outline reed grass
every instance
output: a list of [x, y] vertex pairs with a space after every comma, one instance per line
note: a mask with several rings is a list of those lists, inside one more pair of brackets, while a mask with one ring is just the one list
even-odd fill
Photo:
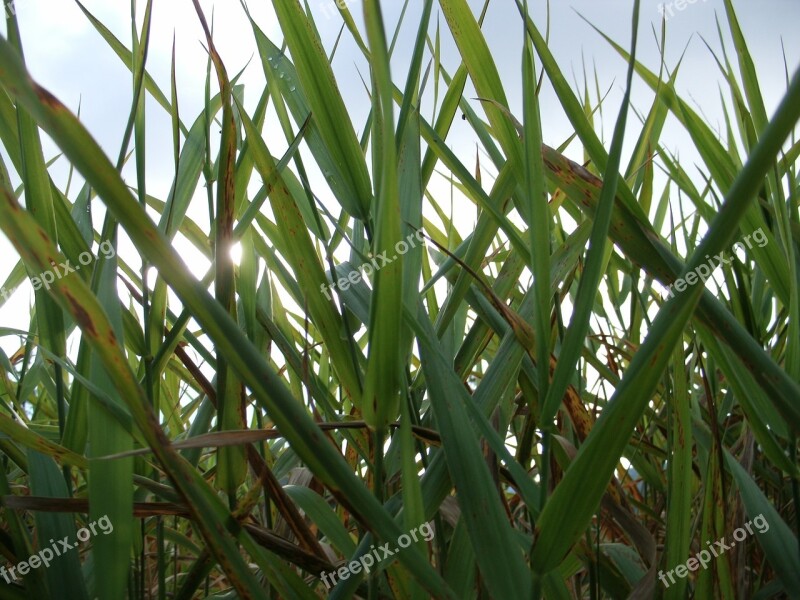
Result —
[[[108, 157], [74, 113], [29, 76], [16, 15], [7, 12], [8, 36], [0, 40], [0, 228], [17, 251], [4, 291], [37, 280], [31, 311], [0, 334], [19, 345], [11, 356], [0, 351], [0, 449], [3, 453], [0, 551], [10, 567], [105, 517], [114, 527], [16, 579], [0, 582], [0, 598], [605, 598], [792, 598], [800, 594], [797, 433], [800, 429], [800, 232], [797, 124], [800, 119], [800, 71], [788, 72], [785, 97], [771, 116], [731, 0], [720, 23], [719, 65], [727, 130], [724, 140], [676, 89], [676, 74], [636, 60], [641, 3], [632, 3], [630, 41], [597, 34], [629, 67], [622, 104], [604, 111], [617, 116], [612, 140], [605, 145], [596, 116], [603, 99], [570, 86], [544, 27], [516, 0], [522, 87], [521, 114], [510, 111], [507, 74], [485, 40], [480, 13], [463, 0], [405, 2], [402, 25], [416, 32], [405, 79], [392, 70], [395, 37], [377, 0], [336, 5], [343, 31], [362, 55], [369, 114], [358, 114], [343, 100], [341, 81], [318, 34], [313, 11], [296, 0], [272, 0], [283, 38], [272, 39], [241, 2], [265, 77], [262, 88], [246, 89], [215, 48], [212, 23], [193, 0], [210, 61], [200, 114], [181, 112], [173, 51], [171, 81], [157, 81], [147, 70], [154, 2], [148, 0], [126, 43], [78, 2], [88, 22], [130, 70], [133, 93], [117, 158]], [[770, 526], [668, 586], [664, 575], [759, 516]], [[174, 150], [175, 174], [167, 197], [151, 196], [145, 148], [154, 138]], [[565, 143], [543, 139], [541, 88], [552, 90], [574, 131]], [[366, 573], [352, 564], [427, 522], [435, 535], [415, 540]], [[683, 128], [702, 162], [681, 164], [660, 141], [669, 122]], [[447, 140], [460, 115], [481, 147], [476, 165], [462, 161]], [[50, 137], [83, 185], [59, 188], [41, 140]], [[443, 176], [478, 217], [466, 232], [436, 180]], [[148, 97], [170, 116], [170, 132], [146, 127]], [[207, 273], [193, 273], [180, 254], [186, 242], [212, 263]], [[451, 73], [441, 59], [441, 39], [452, 37], [461, 61]], [[652, 106], [630, 106], [633, 84], [652, 89]], [[571, 143], [586, 157], [580, 165], [563, 154]], [[718, 256], [708, 283], [696, 274]], [[137, 252], [117, 253], [123, 233]], [[49, 277], [68, 261], [82, 269]], [[135, 168], [135, 181], [122, 180], [125, 165]], [[263, 135], [274, 124], [286, 140]], [[243, 93], [260, 100], [249, 113]], [[349, 10], [363, 10], [363, 29]]]

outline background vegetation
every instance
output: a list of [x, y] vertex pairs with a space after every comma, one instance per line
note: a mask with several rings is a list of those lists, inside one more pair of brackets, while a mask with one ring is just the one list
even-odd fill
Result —
[[[646, 66], [632, 56], [637, 42], [607, 40], [630, 65], [625, 95], [608, 148], [597, 127], [598, 94], [571, 86], [548, 47], [546, 24], [529, 19], [526, 4], [518, 1], [519, 21], [507, 25], [522, 47], [523, 113], [514, 115], [480, 27], [489, 4], [475, 14], [464, 0], [438, 0], [442, 23], [435, 22], [433, 0], [404, 4], [402, 23], [419, 32], [406, 77], [390, 71], [394, 34], [377, 0], [363, 0], [363, 31], [341, 2], [342, 34], [355, 40], [370, 68], [362, 82], [372, 104], [368, 117], [349, 113], [330, 63], [307, 6], [295, 0], [272, 0], [284, 39], [270, 39], [254, 20], [252, 34], [266, 79], [255, 112], [243, 109], [244, 90], [216, 52], [211, 23], [194, 0], [210, 58], [204, 110], [198, 115], [181, 114], [175, 79], [157, 83], [146, 71], [153, 0], [124, 43], [84, 8], [85, 16], [130, 70], [133, 92], [128, 125], [116, 159], [108, 158], [72, 112], [28, 76], [17, 19], [8, 12], [8, 39], [0, 39], [0, 227], [19, 253], [6, 290], [99, 246], [130, 238], [139, 254], [100, 260], [37, 291], [28, 322], [0, 333], [20, 343], [13, 356], [0, 353], [1, 553], [10, 566], [106, 514], [115, 529], [17, 581], [0, 584], [1, 598], [350, 598], [768, 598], [800, 595], [797, 434], [800, 428], [799, 145], [794, 136], [800, 113], [800, 75], [786, 67], [786, 96], [771, 119], [732, 2], [727, 0], [719, 27], [735, 44], [715, 57], [724, 82], [725, 130], [720, 137], [673, 87], [680, 65]], [[145, 99], [149, 95], [171, 116], [173, 127], [160, 138], [174, 149], [175, 178], [165, 199], [148, 192]], [[430, 520], [436, 536], [397, 553], [369, 576], [356, 573], [328, 592], [319, 575]], [[761, 513], [770, 525], [700, 570], [666, 588], [657, 577]], [[543, 140], [538, 91], [552, 88], [575, 132], [567, 140]], [[431, 180], [442, 175], [479, 210], [474, 231], [460, 232], [449, 198], [432, 193]], [[686, 130], [703, 162], [688, 168], [659, 143], [670, 114]], [[721, 252], [730, 259], [706, 286], [695, 285], [667, 300], [664, 288]], [[446, 141], [455, 119], [470, 125], [483, 154], [474, 165], [461, 162]], [[41, 140], [53, 139], [78, 181], [56, 186]], [[398, 258], [355, 284], [320, 291], [383, 253]], [[213, 266], [200, 278], [180, 258], [177, 239], [192, 244]], [[451, 71], [439, 60], [442, 35], [455, 39], [462, 61]], [[653, 105], [628, 108], [632, 81], [653, 89]], [[268, 107], [274, 111], [286, 142], [262, 138]], [[730, 246], [759, 229], [768, 242], [733, 251]], [[423, 233], [426, 242], [398, 254], [398, 241]], [[571, 142], [583, 149], [582, 165], [561, 154]], [[125, 164], [135, 165], [135, 181], [120, 177]], [[638, 0], [632, 8], [632, 31], [640, 18]], [[212, 227], [204, 229], [194, 217], [206, 213]], [[479, 98], [463, 94], [469, 79]]]

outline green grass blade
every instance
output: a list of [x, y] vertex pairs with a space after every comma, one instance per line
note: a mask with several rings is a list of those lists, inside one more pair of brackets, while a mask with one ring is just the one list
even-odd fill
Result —
[[325, 53], [308, 20], [297, 0], [273, 0], [273, 4], [288, 46], [291, 51], [299, 80], [322, 138], [338, 169], [338, 174], [346, 180], [347, 186], [353, 193], [351, 200], [345, 207], [353, 216], [367, 222], [372, 195], [366, 163]]
[[[587, 440], [543, 510], [538, 524], [539, 532], [532, 554], [534, 569], [539, 573], [545, 573], [556, 567], [588, 525], [631, 433], [641, 415], [702, 292], [699, 285], [682, 294], [676, 295], [665, 303], [651, 327], [647, 337]], [[685, 269], [686, 274], [706, 260], [705, 256], [728, 247], [736, 226], [758, 192], [762, 181], [789, 133], [800, 118], [800, 72], [798, 72], [771, 123], [736, 181], [704, 240], [694, 252]]]
[[402, 309], [403, 295], [403, 255], [397, 256], [401, 235], [400, 195], [397, 168], [397, 143], [395, 139], [393, 89], [389, 64], [389, 57], [380, 5], [376, 0], [366, 0], [364, 5], [368, 37], [373, 59], [374, 88], [373, 111], [375, 115], [375, 160], [380, 169], [376, 185], [376, 201], [372, 213], [375, 225], [374, 255], [394, 258], [390, 264], [385, 265], [375, 273], [374, 291], [370, 308], [369, 339], [369, 353], [362, 402], [363, 419], [382, 435], [388, 422], [397, 418], [401, 369], [401, 319], [397, 318]]
[[421, 309], [412, 326], [417, 334], [430, 397], [441, 434], [448, 467], [459, 495], [460, 505], [481, 573], [492, 596], [500, 598], [527, 598], [530, 593], [530, 578], [521, 550], [509, 525], [468, 417], [461, 404], [472, 402], [451, 368], [424, 313]]
[[[51, 135], [108, 204], [114, 215], [146, 252], [149, 260], [167, 280], [246, 384], [268, 409], [273, 420], [305, 462], [338, 499], [362, 518], [386, 540], [397, 539], [403, 532], [351, 471], [349, 466], [329, 444], [303, 407], [299, 406], [283, 384], [222, 308], [214, 302], [203, 287], [188, 276], [182, 262], [155, 228], [141, 207], [130, 195], [120, 177], [82, 126], [53, 96], [33, 84], [7, 44], [0, 40], [0, 56], [8, 67], [0, 75], [0, 81], [37, 115], [40, 125]], [[198, 524], [215, 557], [244, 592], [253, 586], [252, 575], [245, 571], [225, 532], [213, 528], [213, 523], [225, 518], [226, 512], [195, 471], [189, 469], [165, 448], [166, 441], [159, 438], [161, 430], [150, 423], [144, 403], [133, 402], [131, 411], [160, 460], [174, 469], [176, 483], [185, 495], [197, 502]], [[418, 553], [409, 551], [400, 554], [399, 558], [428, 590], [444, 598], [453, 597], [443, 581]], [[4, 194], [5, 200], [0, 206], [3, 215], [23, 219], [13, 197]], [[118, 386], [130, 392], [131, 377], [117, 366]], [[92, 336], [92, 342], [103, 348], [108, 327]], [[120, 353], [116, 350], [104, 357], [105, 367], [110, 368]], [[81, 294], [80, 303], [88, 303], [91, 299]]]
[[603, 180], [603, 184], [586, 259], [586, 265], [582, 274], [576, 298], [574, 312], [565, 336], [551, 387], [547, 391], [542, 411], [542, 422], [548, 425], [553, 419], [579, 359], [584, 342], [606, 262], [607, 237], [612, 215], [614, 201], [617, 194], [617, 185], [620, 178], [619, 171], [632, 87], [639, 22], [639, 4], [637, 0], [633, 9], [631, 62], [628, 69], [625, 94], [615, 128], [608, 161]]

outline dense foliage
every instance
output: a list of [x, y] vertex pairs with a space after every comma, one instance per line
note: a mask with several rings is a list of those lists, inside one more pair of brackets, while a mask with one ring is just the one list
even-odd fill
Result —
[[[174, 64], [172, 81], [156, 81], [146, 69], [153, 7], [150, 0], [132, 23], [132, 42], [126, 45], [81, 5], [85, 16], [132, 73], [128, 126], [115, 160], [107, 156], [73, 113], [27, 74], [16, 16], [7, 11], [8, 37], [0, 40], [0, 228], [19, 253], [3, 291], [16, 289], [29, 277], [34, 296], [30, 318], [0, 332], [19, 346], [11, 356], [0, 353], [0, 448], [3, 454], [0, 598], [406, 598], [768, 598], [800, 595], [797, 434], [800, 427], [800, 222], [795, 129], [800, 117], [800, 74], [787, 73], [787, 95], [771, 118], [731, 0], [720, 22], [719, 74], [724, 82], [725, 135], [721, 137], [675, 89], [678, 69], [636, 62], [637, 37], [614, 47], [630, 70], [612, 139], [605, 145], [596, 120], [601, 99], [570, 86], [540, 24], [518, 0], [519, 20], [508, 27], [522, 48], [522, 110], [515, 114], [480, 26], [490, 2], [476, 15], [465, 0], [407, 1], [400, 24], [417, 32], [407, 74], [391, 70], [394, 39], [378, 0], [364, 0], [359, 28], [345, 1], [330, 11], [362, 52], [369, 115], [348, 108], [311, 13], [296, 0], [272, 0], [284, 39], [272, 39], [252, 20], [252, 40], [265, 75], [262, 89], [244, 89], [216, 51], [211, 24], [194, 0], [210, 59], [204, 109], [198, 116], [181, 113]], [[145, 141], [152, 135], [174, 150], [174, 180], [167, 198], [153, 197], [147, 184]], [[574, 131], [568, 140], [542, 140], [540, 90], [554, 93]], [[702, 162], [683, 165], [660, 142], [667, 123], [684, 128]], [[450, 130], [463, 117], [481, 148], [477, 164], [466, 164], [447, 142]], [[54, 141], [76, 177], [58, 186], [42, 139]], [[146, 97], [172, 116], [172, 132], [146, 128]], [[652, 89], [652, 106], [628, 107], [633, 81]], [[454, 39], [462, 62], [445, 66], [440, 51], [443, 36]], [[198, 275], [179, 253], [190, 245], [211, 267]], [[467, 205], [479, 215], [469, 231], [458, 218]], [[273, 118], [286, 141], [261, 134]], [[632, 5], [632, 31], [639, 20], [639, 1]], [[117, 252], [124, 238], [137, 252]]]

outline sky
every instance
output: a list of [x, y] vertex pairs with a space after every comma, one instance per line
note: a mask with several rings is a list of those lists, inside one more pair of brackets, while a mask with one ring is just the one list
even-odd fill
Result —
[[[34, 79], [76, 112], [110, 157], [116, 161], [131, 102], [131, 73], [94, 29], [73, 0], [19, 0], [5, 9], [18, 15], [27, 64]], [[595, 97], [595, 81], [605, 99], [600, 117], [607, 146], [623, 93], [626, 64], [589, 23], [628, 49], [630, 43], [632, 1], [552, 0], [550, 8], [550, 50], [573, 85], [579, 91], [587, 80], [591, 95]], [[721, 48], [716, 18], [724, 9], [722, 0], [666, 3], [667, 24], [666, 65], [670, 70], [683, 58], [677, 88], [715, 128], [721, 124], [720, 75], [714, 56]], [[181, 117], [189, 127], [203, 108], [207, 58], [202, 31], [190, 0], [156, 0], [147, 70], [168, 95], [173, 38], [176, 45], [178, 92]], [[753, 56], [769, 113], [774, 110], [785, 88], [785, 69], [794, 72], [800, 64], [800, 40], [795, 32], [800, 21], [800, 3], [795, 0], [733, 0]], [[244, 69], [241, 80], [245, 87], [245, 104], [252, 112], [265, 81], [252, 33], [239, 0], [200, 0], [207, 17], [214, 13], [215, 43], [231, 75]], [[521, 21], [512, 0], [492, 0], [482, 29], [498, 66], [512, 113], [521, 116], [521, 52], [523, 40]], [[147, 192], [163, 200], [174, 176], [169, 115], [151, 99], [147, 99]], [[370, 104], [361, 77], [367, 78], [364, 61], [354, 42], [345, 33], [333, 59], [333, 67], [356, 131], [361, 134]], [[641, 1], [639, 61], [658, 72], [661, 12], [655, 0]], [[124, 0], [84, 0], [84, 5], [124, 43], [130, 45], [130, 3]], [[423, 0], [410, 0], [391, 63], [395, 83], [404, 82]], [[541, 101], [545, 142], [556, 147], [573, 132], [548, 85], [544, 87]], [[308, 0], [326, 50], [333, 49], [342, 23], [331, 0]], [[0, 309], [0, 327], [19, 327], [26, 322], [32, 300], [31, 287], [25, 283]], [[467, 165], [475, 162], [476, 136], [458, 118], [447, 141]], [[441, 27], [443, 66], [452, 74], [460, 62], [439, 6], [435, 1], [430, 33]], [[275, 43], [283, 39], [269, 0], [251, 0], [248, 5], [256, 22]], [[690, 166], [696, 159], [687, 135], [678, 126], [667, 126], [662, 142]], [[635, 80], [631, 103], [640, 114], [649, 110], [653, 98], [644, 82]], [[273, 154], [280, 155], [287, 145], [283, 134], [270, 117], [264, 135]], [[0, 286], [18, 259], [7, 239], [1, 237]], [[388, 30], [393, 31], [401, 12], [402, 2], [383, 0], [382, 7]], [[193, 273], [204, 273], [208, 262], [187, 247], [184, 257]], [[544, 1], [530, 1], [534, 18], [541, 31], [547, 29]], [[474, 206], [456, 207], [465, 234], [476, 217]], [[52, 172], [62, 190], [69, 173], [63, 158], [55, 163]], [[361, 0], [344, 0], [360, 25]], [[432, 181], [433, 193], [451, 193], [443, 177]], [[627, 140], [632, 143], [638, 134], [638, 120], [633, 112]], [[191, 213], [201, 227], [208, 227], [206, 210]], [[45, 139], [45, 159], [57, 156], [58, 149]], [[567, 154], [580, 161], [581, 147], [573, 143]], [[495, 174], [485, 154], [482, 158], [485, 176]], [[136, 181], [132, 167], [123, 171], [127, 181]], [[13, 351], [15, 343], [0, 339], [0, 347]], [[468, 0], [477, 14], [484, 1]], [[423, 104], [423, 116], [431, 117], [430, 102]], [[467, 88], [466, 98], [475, 98], [474, 90]], [[139, 18], [146, 2], [138, 0]], [[206, 196], [201, 182], [196, 194]], [[480, 112], [478, 100], [471, 103]], [[726, 32], [723, 37], [731, 50]]]

